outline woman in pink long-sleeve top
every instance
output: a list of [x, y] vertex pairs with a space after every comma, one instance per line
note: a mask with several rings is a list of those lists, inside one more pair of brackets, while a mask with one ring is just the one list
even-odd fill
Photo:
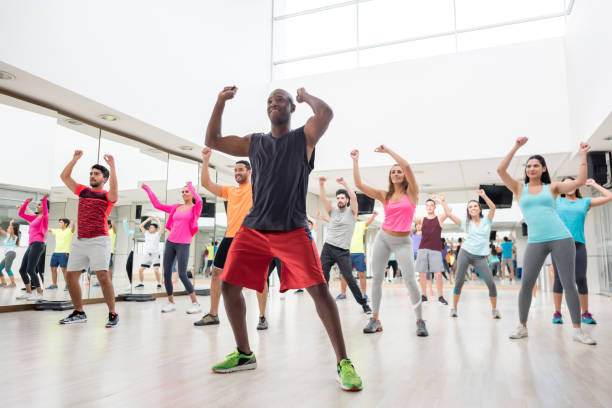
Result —
[[[21, 266], [19, 271], [26, 288], [26, 293], [16, 297], [17, 299], [34, 301], [42, 299], [43, 290], [36, 273], [36, 266], [42, 253], [44, 252], [45, 246], [44, 242], [46, 233], [48, 228], [48, 218], [47, 195], [45, 195], [41, 201], [37, 204], [37, 210], [35, 215], [25, 213], [28, 205], [32, 200], [31, 198], [26, 199], [19, 211], [19, 216], [24, 219], [29, 223], [29, 244], [22, 260]], [[37, 293], [33, 295], [32, 290], [35, 286]]]
[[147, 185], [141, 186], [147, 193], [154, 207], [169, 214], [166, 229], [170, 230], [165, 247], [163, 258], [163, 270], [165, 287], [168, 297], [168, 303], [162, 308], [162, 312], [171, 312], [176, 310], [173, 294], [172, 273], [172, 265], [177, 258], [178, 275], [192, 301], [192, 306], [185, 311], [189, 314], [200, 313], [201, 309], [196, 297], [193, 286], [187, 275], [187, 267], [191, 240], [198, 230], [198, 219], [201, 213], [203, 202], [194, 189], [190, 181], [181, 191], [183, 203], [170, 205], [162, 204]]

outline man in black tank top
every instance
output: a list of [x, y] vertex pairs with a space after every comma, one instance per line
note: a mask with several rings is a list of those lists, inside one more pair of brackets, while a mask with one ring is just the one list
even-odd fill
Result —
[[297, 91], [297, 103], [306, 102], [312, 109], [314, 114], [303, 127], [291, 130], [291, 114], [297, 109], [292, 97], [287, 91], [277, 89], [271, 93], [267, 102], [267, 111], [271, 124], [271, 132], [251, 134], [243, 137], [235, 136], [221, 136], [221, 120], [226, 101], [234, 97], [237, 87], [224, 87], [219, 95], [206, 131], [206, 146], [234, 156], [248, 156], [252, 166], [253, 205], [232, 243], [221, 278], [224, 303], [237, 345], [236, 350], [223, 361], [213, 367], [214, 372], [226, 373], [256, 368], [256, 358], [249, 345], [246, 323], [246, 307], [242, 292], [243, 287], [263, 292], [269, 264], [274, 257], [279, 258], [283, 266], [280, 290], [307, 288], [336, 352], [338, 380], [344, 390], [361, 390], [362, 383], [346, 353], [337, 306], [327, 287], [316, 248], [307, 230], [306, 199], [309, 174], [314, 167], [315, 145], [325, 132], [333, 116], [331, 108], [323, 101], [311, 95], [301, 88]]

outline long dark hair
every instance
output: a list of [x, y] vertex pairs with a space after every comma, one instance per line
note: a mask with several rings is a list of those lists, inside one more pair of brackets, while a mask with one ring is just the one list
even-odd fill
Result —
[[[577, 188], [575, 192], [576, 197], [578, 198], [582, 198], [582, 196], [579, 189]], [[563, 177], [562, 182], [568, 179], [572, 180], [576, 180], [574, 178], [570, 176], [565, 176], [567, 177]], [[565, 198], [566, 194], [561, 194], [560, 196]]]
[[[389, 184], [388, 190], [385, 197], [385, 201], [391, 200], [390, 199], [395, 192], [395, 186], [392, 181], [391, 176], [391, 171], [394, 167], [399, 166], [400, 168], [402, 167], [398, 164], [394, 164], [391, 169], [390, 169], [388, 178]], [[408, 188], [408, 182], [404, 174], [404, 179], [402, 183], [402, 188], [404, 193], [406, 193]]]
[[[19, 224], [13, 223], [12, 225], [13, 231], [13, 235], [15, 235], [17, 239], [16, 240], [16, 246], [19, 246], [20, 241], [20, 237]], [[10, 234], [8, 231], [8, 227], [7, 229], [7, 235], [10, 239]], [[9, 225], [10, 227], [10, 224]]]
[[478, 204], [480, 211], [479, 216], [481, 220], [483, 218], [482, 207], [478, 200], [469, 200], [468, 203], [466, 210], [466, 225], [465, 223], [466, 233], [468, 228], [468, 227], [470, 220], [471, 222], [471, 217], [469, 211], [469, 204], [472, 202], [474, 202]]
[[[541, 182], [544, 184], [550, 184], [551, 182], [550, 174], [549, 174], [547, 165], [546, 164], [544, 157], [540, 155], [531, 155], [533, 156], [529, 157], [526, 163], [527, 164], [530, 160], [535, 159], [539, 161], [542, 167], [544, 167], [547, 169], [542, 173], [541, 178]], [[526, 172], [526, 167], [525, 169], [525, 184], [528, 184], [530, 180]]]

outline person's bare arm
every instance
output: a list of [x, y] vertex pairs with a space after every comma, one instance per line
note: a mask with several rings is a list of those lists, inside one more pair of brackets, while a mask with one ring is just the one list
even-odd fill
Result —
[[497, 168], [497, 172], [507, 188], [512, 191], [518, 201], [521, 191], [522, 183], [512, 177], [507, 171], [508, 168], [514, 156], [520, 147], [522, 147], [529, 139], [525, 137], [519, 137], [516, 141], [514, 146], [502, 161]]
[[344, 187], [347, 191], [349, 195], [351, 206], [350, 204], [350, 208], [356, 218], [358, 215], [358, 204], [357, 197], [354, 191], [349, 187], [347, 183], [344, 179], [343, 177], [339, 177], [336, 181]]
[[441, 194], [433, 195], [431, 198], [436, 202], [442, 205], [444, 212], [443, 214], [437, 216], [440, 226], [443, 227], [443, 224], [447, 217], [446, 213], [448, 212], [451, 213], [452, 211], [448, 205], [445, 200], [445, 194]]
[[72, 170], [81, 157], [83, 157], [83, 150], [75, 150], [71, 160], [68, 163], [60, 175], [60, 177], [68, 189], [74, 193], [76, 190], [78, 185], [76, 181], [72, 177]]
[[351, 151], [350, 155], [353, 161], [353, 175], [355, 184], [357, 189], [369, 197], [378, 200], [384, 204], [386, 200], [386, 192], [374, 188], [362, 182], [360, 174], [358, 161], [359, 159], [359, 152], [356, 148], [355, 150]]
[[109, 188], [108, 197], [109, 201], [115, 203], [118, 199], [118, 186], [116, 170], [114, 157], [109, 154], [105, 154], [104, 159], [110, 168], [109, 184]]
[[313, 111], [314, 115], [308, 119], [304, 127], [304, 134], [306, 140], [307, 152], [309, 159], [317, 143], [327, 129], [333, 117], [333, 111], [326, 102], [310, 94], [303, 88], [299, 88], [297, 91], [296, 101], [299, 103], [305, 103], [309, 105]]
[[319, 191], [320, 197], [323, 207], [327, 214], [327, 215], [331, 215], [332, 208], [331, 204], [326, 195], [325, 188], [325, 186], [326, 178], [322, 176], [320, 177], [319, 178]]
[[74, 220], [71, 220], [71, 230], [73, 234], [75, 231], [76, 225]]
[[316, 215], [324, 221], [327, 222], [329, 222], [329, 217], [328, 217], [320, 211], [317, 211]]
[[149, 217], [139, 225], [139, 227], [142, 233], [144, 234], [146, 230], [145, 229], [145, 225], [153, 218]]
[[479, 189], [478, 191], [477, 189], [477, 194], [483, 199], [489, 208], [488, 218], [492, 223], [495, 213], [496, 207], [492, 200], [488, 197], [483, 189]]
[[462, 222], [459, 218], [452, 214], [452, 210], [448, 204], [444, 201], [442, 205], [444, 210], [445, 216], [453, 221], [457, 226], [461, 227], [462, 223]]
[[244, 157], [248, 156], [250, 144], [251, 134], [243, 137], [232, 135], [222, 136], [222, 117], [226, 101], [234, 97], [238, 89], [236, 86], [226, 86], [219, 94], [206, 130], [205, 141], [206, 146], [230, 155]]
[[601, 193], [603, 197], [592, 198], [589, 205], [589, 209], [595, 207], [600, 206], [612, 201], [612, 192], [604, 188], [598, 184], [592, 179], [587, 179], [585, 184], [595, 189]]
[[407, 161], [398, 154], [386, 146], [384, 145], [379, 145], [374, 152], [385, 153], [389, 154], [402, 169], [405, 177], [408, 183], [408, 190], [407, 192], [412, 202], [416, 205], [418, 199], [418, 195], [419, 191], [418, 184], [415, 177], [410, 165]]
[[201, 173], [201, 185], [213, 194], [219, 197], [223, 196], [222, 195], [222, 186], [212, 181], [208, 170], [210, 158], [212, 153], [212, 151], [209, 147], [205, 147], [202, 151], [202, 157], [203, 161]]
[[577, 178], [574, 180], [568, 179], [562, 182], [551, 183], [551, 190], [554, 196], [561, 194], [565, 194], [573, 191], [579, 188], [586, 183], [587, 175], [587, 153], [590, 149], [590, 145], [581, 141], [579, 150], [580, 162]]
[[365, 225], [368, 226], [373, 222], [376, 217], [377, 217], [378, 213], [377, 211], [373, 211], [373, 212], [371, 216], [368, 220], [365, 221]]

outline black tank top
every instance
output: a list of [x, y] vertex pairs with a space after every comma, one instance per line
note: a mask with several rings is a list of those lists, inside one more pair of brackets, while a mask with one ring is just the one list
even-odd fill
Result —
[[243, 221], [243, 225], [252, 229], [263, 230], [285, 231], [307, 227], [306, 202], [309, 175], [314, 166], [315, 153], [313, 149], [310, 160], [307, 160], [306, 143], [303, 126], [276, 138], [269, 134], [252, 134], [251, 139], [249, 153], [252, 170], [253, 205], [250, 211]]

